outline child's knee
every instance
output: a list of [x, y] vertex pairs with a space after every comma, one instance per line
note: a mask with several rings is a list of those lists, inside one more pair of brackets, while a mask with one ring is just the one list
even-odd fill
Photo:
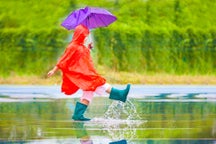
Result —
[[90, 102], [89, 103], [92, 101], [94, 93], [93, 91], [83, 91], [83, 94], [81, 98], [80, 97], [81, 102], [82, 100], [86, 100]]

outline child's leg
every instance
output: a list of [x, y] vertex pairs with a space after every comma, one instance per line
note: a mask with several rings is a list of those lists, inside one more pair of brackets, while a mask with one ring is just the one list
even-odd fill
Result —
[[127, 85], [126, 89], [122, 90], [117, 89], [112, 87], [110, 84], [106, 83], [104, 85], [97, 87], [95, 91], [83, 91], [83, 94], [80, 100], [80, 102], [86, 105], [89, 105], [90, 101], [91, 102], [93, 98], [94, 92], [98, 94], [99, 95], [103, 95], [107, 93], [111, 94], [110, 95], [109, 98], [115, 100], [119, 100], [123, 102], [125, 102], [127, 98], [128, 93], [130, 89], [130, 84]]
[[106, 84], [103, 85], [99, 87], [95, 90], [96, 93], [100, 95], [104, 95], [105, 93], [106, 92], [110, 94], [109, 98], [113, 100], [119, 100], [123, 102], [125, 102], [127, 100], [127, 96], [129, 92], [130, 88], [130, 84], [128, 84], [126, 88], [123, 90], [121, 90], [114, 88], [110, 85], [106, 83]]
[[107, 93], [110, 93], [111, 89], [112, 88], [110, 84], [106, 83], [105, 84], [96, 88], [95, 93], [97, 93], [99, 95], [103, 95]]
[[80, 102], [77, 102], [75, 109], [74, 116], [73, 114], [72, 119], [77, 120], [83, 121], [87, 121], [91, 119], [89, 119], [84, 117], [83, 115], [86, 110], [87, 107], [92, 100], [94, 93], [94, 92], [100, 95], [102, 95], [106, 93], [106, 92], [110, 94], [109, 98], [113, 100], [119, 100], [123, 102], [125, 102], [127, 98], [128, 93], [130, 89], [130, 84], [127, 85], [126, 89], [122, 90], [117, 89], [112, 87], [108, 84], [107, 83], [103, 85], [98, 87], [95, 91], [83, 91], [83, 96], [81, 97]]
[[83, 96], [81, 97], [80, 102], [77, 102], [76, 105], [73, 116], [72, 115], [72, 119], [82, 121], [87, 121], [91, 120], [89, 118], [85, 118], [84, 115], [85, 112], [87, 108], [93, 97], [94, 92], [92, 91], [83, 91]]
[[83, 94], [81, 98], [80, 97], [80, 102], [86, 105], [90, 105], [89, 104], [92, 100], [94, 93], [93, 91], [83, 91]]
[[111, 86], [110, 85], [106, 83], [107, 84], [105, 84], [101, 86], [97, 87], [95, 91], [83, 91], [83, 94], [81, 98], [80, 97], [80, 102], [86, 105], [87, 105], [91, 102], [93, 98], [94, 92], [98, 94], [99, 95], [104, 95], [107, 91], [107, 93], [111, 93], [109, 91], [111, 90]]

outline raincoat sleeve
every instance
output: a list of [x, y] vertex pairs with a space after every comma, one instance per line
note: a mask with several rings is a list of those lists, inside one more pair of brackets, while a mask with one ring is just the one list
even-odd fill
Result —
[[70, 64], [73, 60], [73, 57], [75, 53], [75, 51], [70, 44], [66, 49], [63, 55], [61, 56], [56, 65], [59, 69], [63, 70], [67, 70]]

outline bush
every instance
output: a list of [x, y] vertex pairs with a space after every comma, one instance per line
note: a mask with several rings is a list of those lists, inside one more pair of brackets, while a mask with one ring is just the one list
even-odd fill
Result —
[[106, 65], [114, 68], [117, 70], [123, 71], [156, 72], [162, 72], [176, 74], [187, 74], [191, 73], [198, 74], [215, 73], [215, 63], [214, 59], [215, 55], [215, 32], [212, 30], [207, 30], [203, 31], [195, 28], [178, 29], [174, 29], [169, 31], [158, 29], [149, 29], [147, 28], [138, 33], [136, 31], [132, 31], [128, 32], [130, 30], [120, 31], [110, 31], [107, 29], [102, 29], [98, 30], [94, 33], [96, 40], [98, 52], [98, 63], [102, 65]]
[[0, 59], [1, 63], [0, 74], [3, 75], [8, 75], [11, 73], [27, 74], [25, 73], [34, 74], [41, 74], [45, 72], [49, 67], [55, 63], [59, 54], [65, 46], [65, 40], [67, 36], [67, 33], [56, 29], [50, 31], [46, 30], [34, 31], [30, 31], [26, 29], [5, 29], [0, 31], [0, 38], [1, 40], [0, 45], [1, 55]]

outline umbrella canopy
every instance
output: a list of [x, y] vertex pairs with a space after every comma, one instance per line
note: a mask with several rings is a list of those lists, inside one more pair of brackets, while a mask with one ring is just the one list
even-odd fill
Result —
[[69, 30], [73, 29], [80, 24], [82, 24], [85, 26], [90, 29], [101, 27], [105, 27], [114, 22], [117, 18], [112, 14], [108, 11], [104, 9], [95, 7], [87, 7], [83, 8], [76, 10], [69, 14], [67, 18], [63, 21], [61, 25], [67, 29]]

